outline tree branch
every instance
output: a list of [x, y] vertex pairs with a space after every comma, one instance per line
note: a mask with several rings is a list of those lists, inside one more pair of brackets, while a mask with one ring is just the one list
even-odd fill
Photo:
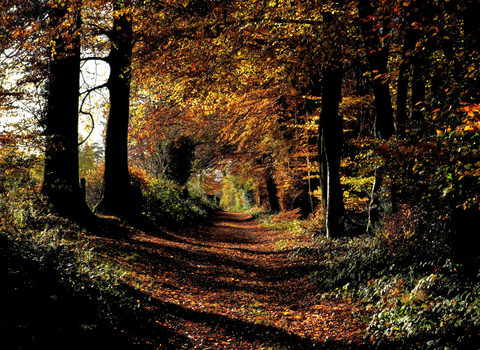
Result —
[[81, 58], [81, 60], [79, 61], [83, 62], [95, 60], [105, 61], [103, 62], [109, 63], [108, 55], [107, 57], [100, 57], [94, 56], [92, 57]]
[[87, 94], [82, 101], [82, 103], [81, 105], [83, 106], [85, 100], [89, 95], [91, 93], [95, 91], [96, 90], [106, 87], [108, 88], [108, 82], [103, 84], [102, 84], [95, 87], [87, 90], [83, 92], [80, 93], [80, 95]]

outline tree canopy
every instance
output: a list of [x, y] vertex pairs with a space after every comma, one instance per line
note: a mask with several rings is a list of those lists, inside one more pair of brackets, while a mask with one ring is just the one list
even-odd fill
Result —
[[[459, 209], [478, 208], [480, 164], [478, 160], [479, 117], [478, 50], [479, 23], [472, 14], [479, 6], [478, 1], [433, 2], [385, 0], [367, 1], [222, 1], [139, 1], [133, 0], [2, 1], [0, 46], [2, 70], [0, 96], [2, 114], [19, 116], [19, 108], [29, 108], [45, 138], [45, 167], [44, 190], [60, 208], [78, 190], [78, 111], [93, 118], [85, 99], [98, 89], [108, 89], [108, 102], [102, 106], [107, 116], [103, 194], [96, 212], [126, 214], [135, 196], [128, 168], [133, 165], [154, 176], [169, 176], [184, 184], [190, 171], [214, 174], [214, 170], [226, 170], [244, 183], [252, 183], [257, 205], [284, 211], [300, 208], [304, 216], [314, 213], [322, 217], [327, 236], [336, 237], [384, 224], [390, 214], [422, 206], [438, 218], [448, 216]], [[89, 61], [104, 61], [108, 67], [108, 80], [95, 86], [84, 85], [79, 93], [81, 65]], [[196, 148], [194, 160], [180, 167], [179, 159], [194, 153], [180, 151], [185, 139]]]
[[[12, 309], [0, 315], [0, 327], [18, 346], [62, 348], [73, 338], [73, 347], [130, 345], [134, 348], [319, 348], [466, 349], [478, 347], [480, 335], [480, 257], [477, 244], [480, 207], [480, 41], [479, 0], [335, 0], [0, 0], [0, 276]], [[54, 323], [43, 322], [46, 314]], [[105, 344], [94, 336], [104, 335]]]

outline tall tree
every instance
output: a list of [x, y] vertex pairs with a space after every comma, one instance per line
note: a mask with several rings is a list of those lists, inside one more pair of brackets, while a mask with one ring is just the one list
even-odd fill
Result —
[[80, 190], [79, 177], [78, 138], [79, 79], [80, 75], [80, 38], [79, 33], [81, 22], [80, 18], [81, 2], [77, 0], [69, 1], [56, 1], [48, 3], [48, 34], [50, 35], [48, 81], [47, 111], [43, 123], [45, 127], [46, 146], [45, 151], [45, 167], [42, 191], [55, 211], [71, 218], [80, 219], [91, 213]]
[[341, 93], [343, 72], [343, 68], [340, 61], [340, 66], [328, 66], [324, 68], [322, 76], [322, 106], [319, 125], [319, 136], [318, 146], [319, 150], [320, 178], [320, 185], [322, 196], [322, 203], [324, 211], [324, 224], [327, 237], [332, 238], [337, 238], [346, 234], [344, 225], [345, 217], [345, 211], [343, 199], [343, 192], [340, 180], [340, 163], [343, 145], [343, 128], [342, 119], [339, 113], [339, 104], [341, 100]]
[[394, 119], [388, 80], [383, 79], [388, 72], [387, 67], [389, 55], [389, 50], [388, 39], [390, 35], [388, 22], [389, 18], [389, 14], [384, 14], [384, 18], [380, 19], [371, 1], [367, 0], [360, 0], [358, 3], [358, 10], [361, 29], [365, 47], [365, 53], [368, 61], [371, 74], [375, 77], [372, 81], [372, 85], [375, 98], [374, 102], [376, 107], [375, 132], [376, 136], [382, 139], [387, 139], [394, 134]]
[[106, 85], [110, 93], [110, 108], [107, 122], [105, 144], [105, 168], [101, 199], [95, 209], [95, 213], [124, 215], [133, 214], [133, 209], [138, 206], [138, 199], [131, 184], [128, 169], [128, 128], [130, 109], [131, 69], [133, 44], [132, 9], [132, 5], [129, 0], [113, 2], [113, 27], [107, 32], [110, 42], [110, 53], [106, 60], [110, 66], [110, 75]]
[[[375, 8], [370, 0], [360, 0], [358, 3], [358, 10], [360, 23], [364, 44], [365, 54], [369, 64], [370, 73], [373, 77], [372, 82], [372, 87], [374, 94], [375, 115], [374, 136], [381, 140], [387, 140], [395, 133], [394, 119], [392, 102], [389, 85], [389, 80], [385, 78], [389, 74], [388, 67], [389, 51], [390, 23], [392, 14], [381, 8]], [[372, 188], [367, 231], [371, 231], [371, 228], [378, 223], [381, 218], [385, 213], [384, 195], [382, 190], [384, 186], [384, 175], [382, 169], [377, 169], [375, 173], [375, 181]]]

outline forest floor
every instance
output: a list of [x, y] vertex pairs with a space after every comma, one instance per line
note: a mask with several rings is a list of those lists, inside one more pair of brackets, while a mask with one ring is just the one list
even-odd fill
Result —
[[322, 298], [310, 281], [308, 275], [316, 262], [291, 253], [294, 247], [307, 245], [311, 239], [308, 235], [296, 236], [286, 231], [270, 230], [262, 227], [246, 213], [218, 212], [212, 224], [202, 227], [174, 232], [166, 231], [148, 232], [135, 229], [125, 241], [92, 235], [90, 240], [96, 250], [106, 261], [111, 260], [124, 271], [123, 281], [137, 291], [138, 304], [147, 310], [157, 325], [163, 329], [163, 339], [156, 346], [160, 348], [179, 349], [343, 349], [358, 348], [362, 346], [366, 325], [361, 319], [365, 311], [351, 300]]

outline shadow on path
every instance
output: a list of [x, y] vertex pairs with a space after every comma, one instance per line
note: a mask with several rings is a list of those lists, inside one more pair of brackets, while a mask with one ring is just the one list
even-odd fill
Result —
[[[126, 271], [132, 271], [124, 276], [124, 281], [132, 287], [131, 291], [157, 322], [173, 332], [177, 337], [169, 337], [168, 344], [179, 349], [261, 349], [273, 346], [283, 349], [347, 349], [358, 343], [362, 334], [361, 327], [350, 343], [343, 341], [339, 335], [346, 323], [358, 328], [355, 320], [350, 320], [352, 314], [347, 305], [336, 302], [329, 303], [337, 311], [324, 311], [315, 309], [315, 293], [308, 280], [308, 274], [316, 267], [311, 261], [293, 260], [289, 255], [289, 250], [279, 251], [275, 243], [286, 233], [261, 228], [247, 214], [219, 212], [211, 225], [177, 232], [148, 232], [137, 230], [124, 239], [117, 240], [106, 237], [90, 237], [97, 252], [119, 264]], [[178, 334], [184, 342], [181, 346], [178, 342]], [[157, 338], [156, 343], [166, 343]]]

